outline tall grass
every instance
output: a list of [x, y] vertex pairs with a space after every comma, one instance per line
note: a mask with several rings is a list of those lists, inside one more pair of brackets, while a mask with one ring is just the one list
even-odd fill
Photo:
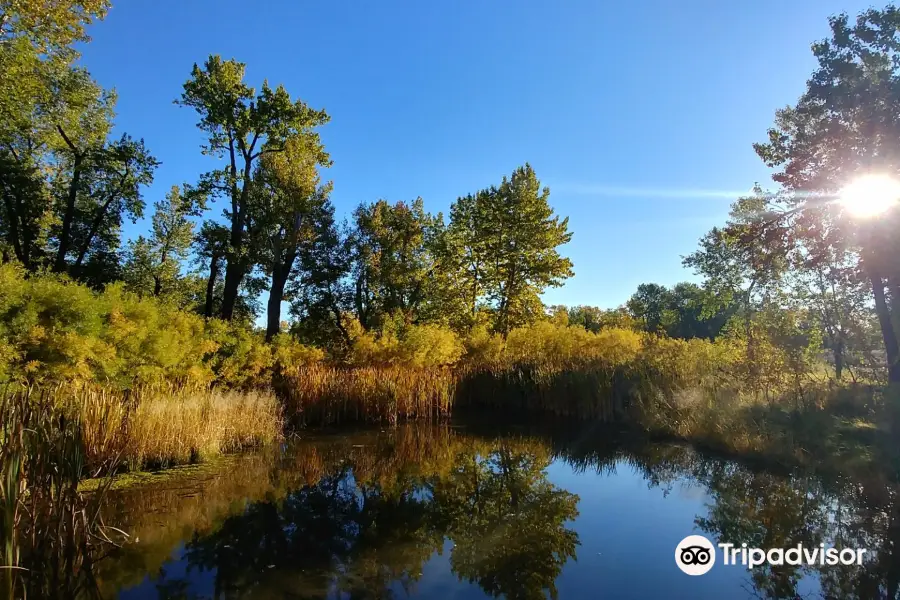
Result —
[[[58, 386], [42, 390], [39, 396], [43, 402], [78, 424], [77, 437], [82, 458], [80, 474], [84, 477], [96, 477], [112, 467], [134, 469], [162, 467], [200, 461], [216, 455], [271, 443], [282, 435], [283, 428], [280, 404], [271, 392], [253, 391], [245, 392], [167, 387], [142, 388], [126, 392], [87, 386]], [[8, 389], [0, 394], [4, 402], [37, 396], [26, 391], [12, 391]]]
[[442, 367], [420, 368], [394, 366], [345, 368], [320, 365], [313, 365], [294, 370], [276, 383], [276, 389], [283, 402], [285, 417], [291, 426], [328, 425], [344, 422], [361, 421], [395, 424], [400, 420], [413, 419], [429, 420], [449, 417], [455, 393], [456, 376], [451, 369]]
[[[97, 554], [96, 547], [112, 542], [99, 516], [99, 507], [109, 479], [90, 498], [79, 493], [78, 486], [86, 471], [87, 455], [84, 444], [83, 421], [71, 406], [59, 404], [49, 393], [34, 394], [29, 390], [0, 393], [0, 540], [2, 544], [0, 576], [5, 597], [56, 598], [99, 595], [92, 573], [92, 563]], [[110, 457], [106, 462], [108, 476], [116, 466], [116, 457]]]
[[282, 429], [279, 405], [271, 393], [206, 390], [171, 395], [158, 393], [146, 396], [139, 401], [127, 418], [127, 436], [124, 457], [128, 464], [134, 467], [180, 464], [205, 459], [219, 454], [270, 443], [280, 435]]

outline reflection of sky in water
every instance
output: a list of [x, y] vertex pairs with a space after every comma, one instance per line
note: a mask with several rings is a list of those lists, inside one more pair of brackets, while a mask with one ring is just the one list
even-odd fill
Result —
[[[707, 516], [709, 507], [716, 501], [699, 482], [683, 478], [659, 485], [651, 485], [642, 472], [628, 462], [621, 460], [601, 471], [574, 469], [563, 460], [557, 460], [544, 469], [550, 483], [579, 497], [577, 519], [564, 525], [577, 532], [580, 544], [576, 549], [577, 560], [569, 560], [555, 581], [559, 598], [673, 598], [710, 599], [755, 597], [750, 574], [743, 566], [723, 566], [721, 552], [717, 552], [717, 565], [705, 576], [691, 577], [679, 572], [674, 560], [675, 546], [687, 535], [704, 534], [695, 523], [696, 518]], [[433, 554], [421, 567], [422, 576], [405, 587], [398, 582], [388, 585], [395, 597], [456, 598], [488, 598], [477, 582], [461, 581], [451, 566], [453, 543], [445, 538], [442, 550]], [[146, 577], [140, 585], [121, 591], [119, 597], [127, 600], [170, 597], [214, 598], [216, 571], [187, 566], [183, 543], [163, 567], [164, 579], [188, 586], [187, 590], [170, 590], [171, 596], [160, 595], [156, 577]], [[802, 596], [818, 596], [818, 582], [814, 576], [802, 580], [796, 591]], [[430, 490], [419, 488], [409, 491], [410, 498], [426, 503], [433, 498]], [[362, 494], [356, 490], [354, 478], [349, 473], [341, 485], [362, 502]], [[348, 597], [332, 587], [329, 597], [340, 598]], [[712, 540], [739, 543], [743, 540]]]
[[672, 493], [666, 494], [667, 486], [650, 487], [644, 476], [627, 463], [618, 462], [612, 474], [574, 473], [566, 463], [556, 462], [549, 467], [550, 478], [558, 485], [580, 496], [579, 508], [580, 514], [575, 523], [581, 541], [577, 562], [567, 564], [557, 582], [561, 598], [590, 598], [589, 590], [607, 593], [612, 597], [625, 599], [668, 598], [715, 599], [748, 597], [745, 587], [749, 589], [748, 572], [741, 566], [721, 566], [721, 553], [717, 553], [717, 565], [705, 575], [694, 577], [681, 573], [674, 560], [675, 547], [687, 535], [704, 533], [695, 526], [695, 517], [705, 515], [708, 497], [703, 487], [687, 481], [677, 481], [672, 484]]

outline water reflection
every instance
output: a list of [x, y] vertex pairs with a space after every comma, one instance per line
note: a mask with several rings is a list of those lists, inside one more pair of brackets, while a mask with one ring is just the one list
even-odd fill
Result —
[[[648, 577], [667, 579], [672, 586], [688, 585], [691, 597], [844, 598], [897, 598], [900, 579], [900, 528], [896, 488], [879, 477], [856, 474], [852, 477], [804, 473], [778, 473], [705, 456], [684, 447], [658, 444], [624, 445], [596, 432], [482, 433], [446, 427], [405, 426], [394, 430], [326, 436], [295, 441], [278, 450], [235, 458], [223, 467], [147, 487], [114, 493], [105, 507], [106, 520], [130, 532], [133, 541], [93, 566], [104, 598], [393, 598], [419, 594], [466, 597], [557, 598], [561, 585], [583, 597], [594, 597], [604, 587], [618, 597], [634, 596], [640, 587], [613, 572], [603, 571], [593, 551], [575, 560], [580, 549], [605, 535], [626, 553], [629, 540], [621, 523], [604, 522], [604, 492], [629, 477], [643, 482], [644, 493], [664, 495], [687, 488], [699, 491], [690, 501], [692, 519], [678, 527], [681, 536], [697, 531], [715, 540], [766, 548], [833, 544], [870, 550], [862, 566], [776, 566], [746, 570], [730, 567], [729, 579], [689, 578], [674, 570], [674, 561], [647, 566]], [[639, 491], [616, 491], [625, 503]], [[588, 516], [606, 529], [581, 525]], [[676, 505], [671, 495], [662, 506]]]

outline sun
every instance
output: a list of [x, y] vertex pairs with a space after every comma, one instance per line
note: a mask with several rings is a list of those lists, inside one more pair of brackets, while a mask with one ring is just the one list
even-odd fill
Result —
[[838, 201], [854, 216], [861, 218], [872, 218], [880, 215], [896, 205], [900, 199], [900, 182], [886, 175], [877, 175], [873, 174], [860, 177], [842, 189]]

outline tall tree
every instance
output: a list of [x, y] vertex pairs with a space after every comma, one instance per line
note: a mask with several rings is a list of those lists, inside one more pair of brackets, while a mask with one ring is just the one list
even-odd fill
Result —
[[571, 260], [559, 255], [558, 247], [569, 242], [573, 235], [568, 230], [568, 218], [560, 219], [549, 204], [549, 188], [541, 186], [531, 166], [527, 164], [514, 171], [510, 177], [505, 177], [496, 192], [479, 195], [481, 205], [477, 213], [485, 217], [484, 230], [489, 232], [484, 248], [489, 275], [487, 279], [487, 295], [496, 312], [495, 329], [504, 336], [513, 328], [538, 318], [543, 312], [540, 294], [548, 287], [558, 286], [573, 273]]
[[26, 46], [11, 48], [0, 45], [0, 61], [14, 66], [13, 73], [22, 73], [29, 98], [9, 93], [5, 83], [0, 89], [0, 161], [9, 167], [0, 171], [0, 190], [4, 196], [0, 229], [20, 262], [33, 270], [45, 262], [55, 270], [102, 283], [105, 273], [97, 265], [114, 257], [119, 245], [119, 228], [124, 217], [139, 218], [143, 209], [142, 188], [151, 182], [157, 162], [141, 142], [124, 135], [118, 140], [109, 141], [115, 95], [99, 87], [85, 70], [53, 57], [37, 58], [19, 52]]
[[109, 103], [111, 96], [101, 99], [103, 95], [82, 69], [72, 68], [72, 60], [78, 56], [71, 44], [77, 41], [88, 41], [84, 28], [95, 20], [103, 18], [109, 5], [108, 0], [0, 0], [0, 231], [4, 260], [15, 258], [29, 269], [34, 269], [43, 263], [48, 243], [48, 228], [55, 217], [51, 208], [51, 196], [46, 175], [57, 163], [66, 161], [56, 151], [61, 149], [60, 133], [65, 132], [73, 139], [81, 136], [81, 130], [92, 129], [91, 116], [98, 104]]
[[309, 250], [300, 254], [298, 275], [289, 282], [291, 314], [295, 317], [293, 332], [304, 341], [328, 348], [335, 356], [342, 357], [349, 348], [351, 341], [346, 321], [351, 312], [353, 294], [347, 281], [351, 268], [352, 255], [347, 233], [337, 226], [334, 219], [334, 210], [330, 203], [323, 206], [323, 211], [313, 223], [316, 230]]
[[290, 281], [290, 310], [295, 319], [293, 332], [306, 342], [325, 347], [338, 356], [342, 356], [348, 350], [351, 341], [346, 322], [352, 306], [352, 294], [347, 280], [351, 270], [351, 255], [347, 233], [335, 223], [333, 206], [326, 204], [323, 211], [313, 223], [316, 229], [311, 247], [300, 255], [299, 275]]
[[224, 319], [231, 319], [234, 315], [241, 285], [253, 265], [252, 249], [248, 247], [248, 214], [254, 162], [263, 155], [282, 152], [288, 138], [324, 124], [330, 119], [325, 112], [312, 109], [300, 100], [292, 100], [283, 86], [272, 89], [265, 81], [259, 93], [244, 83], [245, 64], [211, 55], [202, 68], [195, 64], [191, 77], [184, 85], [184, 93], [177, 103], [194, 108], [201, 118], [197, 126], [209, 136], [203, 150], [205, 154], [227, 157], [227, 166], [210, 174], [208, 179], [215, 183], [215, 189], [228, 196], [230, 203], [224, 214], [230, 223], [221, 314]]
[[261, 266], [271, 279], [267, 310], [266, 340], [270, 340], [280, 332], [281, 308], [287, 282], [294, 274], [299, 255], [313, 250], [318, 229], [317, 222], [331, 213], [329, 197], [331, 183], [321, 184], [317, 168], [330, 166], [331, 162], [316, 134], [294, 136], [286, 141], [284, 151], [263, 156], [256, 170], [251, 200], [250, 219], [253, 245], [257, 250]]
[[54, 269], [60, 272], [67, 270], [76, 276], [83, 276], [87, 261], [104, 252], [114, 251], [118, 248], [120, 227], [126, 215], [133, 221], [143, 216], [144, 202], [141, 189], [153, 182], [153, 173], [158, 163], [146, 149], [142, 140], [136, 141], [125, 135], [119, 140], [94, 148], [80, 148], [69, 139], [65, 139], [72, 152], [66, 157], [72, 169], [63, 169], [57, 181], [65, 184], [66, 191], [59, 200], [62, 225], [55, 237], [57, 241]]
[[426, 300], [427, 279], [430, 265], [426, 240], [432, 217], [425, 212], [423, 200], [419, 198], [411, 203], [401, 202], [392, 205], [383, 199], [369, 205], [361, 204], [354, 213], [354, 226], [350, 239], [353, 259], [354, 295], [354, 308], [360, 323], [367, 329], [380, 327], [387, 316], [398, 312], [407, 323], [417, 320], [419, 309]]
[[[831, 37], [812, 46], [818, 65], [797, 105], [779, 111], [766, 141], [754, 147], [767, 166], [778, 169], [772, 178], [789, 194], [790, 210], [783, 213], [785, 217], [821, 205], [808, 198], [833, 197], [858, 176], [870, 173], [880, 173], [895, 177], [900, 175], [900, 64], [896, 59], [900, 46], [900, 11], [892, 4], [881, 10], [869, 9], [852, 22], [846, 13], [830, 19]], [[900, 382], [900, 349], [892, 306], [900, 301], [900, 241], [895, 234], [900, 217], [896, 209], [878, 221], [860, 221], [838, 214], [834, 222], [839, 225], [838, 240], [853, 240], [859, 247], [859, 265], [869, 281], [881, 329], [891, 382]], [[831, 210], [840, 213], [840, 205], [830, 204]]]
[[203, 208], [202, 202], [198, 204], [192, 190], [186, 186], [184, 192], [177, 186], [173, 186], [163, 201], [155, 202], [155, 211], [152, 217], [150, 237], [140, 236], [129, 245], [128, 258], [125, 267], [125, 279], [131, 289], [142, 295], [163, 296], [177, 292], [182, 275], [182, 266], [189, 253], [193, 238], [194, 225], [189, 217], [198, 216]]
[[443, 242], [442, 251], [438, 254], [445, 258], [446, 271], [450, 276], [450, 280], [446, 282], [453, 297], [445, 300], [446, 304], [462, 306], [459, 320], [464, 329], [471, 328], [478, 320], [479, 311], [483, 306], [491, 273], [488, 252], [488, 242], [491, 236], [490, 223], [487, 212], [493, 203], [497, 193], [496, 187], [458, 198], [450, 207], [450, 221]]
[[842, 224], [835, 219], [835, 210], [827, 206], [809, 207], [792, 218], [789, 284], [795, 307], [807, 309], [823, 334], [825, 347], [831, 351], [836, 379], [841, 380], [845, 369], [857, 357], [867, 357], [873, 347], [867, 334], [874, 315], [870, 307], [871, 285], [865, 273], [860, 270], [860, 257], [853, 241], [842, 235]]
[[755, 336], [754, 317], [782, 287], [787, 264], [787, 227], [782, 223], [772, 222], [768, 209], [769, 197], [756, 188], [755, 195], [739, 199], [733, 204], [726, 226], [714, 228], [701, 239], [699, 249], [684, 259], [684, 265], [690, 267], [705, 278], [704, 286], [710, 294], [706, 306], [706, 317], [712, 313], [733, 310], [741, 320], [747, 351], [747, 358], [752, 376], [756, 376], [758, 367], [755, 358], [759, 341]]

